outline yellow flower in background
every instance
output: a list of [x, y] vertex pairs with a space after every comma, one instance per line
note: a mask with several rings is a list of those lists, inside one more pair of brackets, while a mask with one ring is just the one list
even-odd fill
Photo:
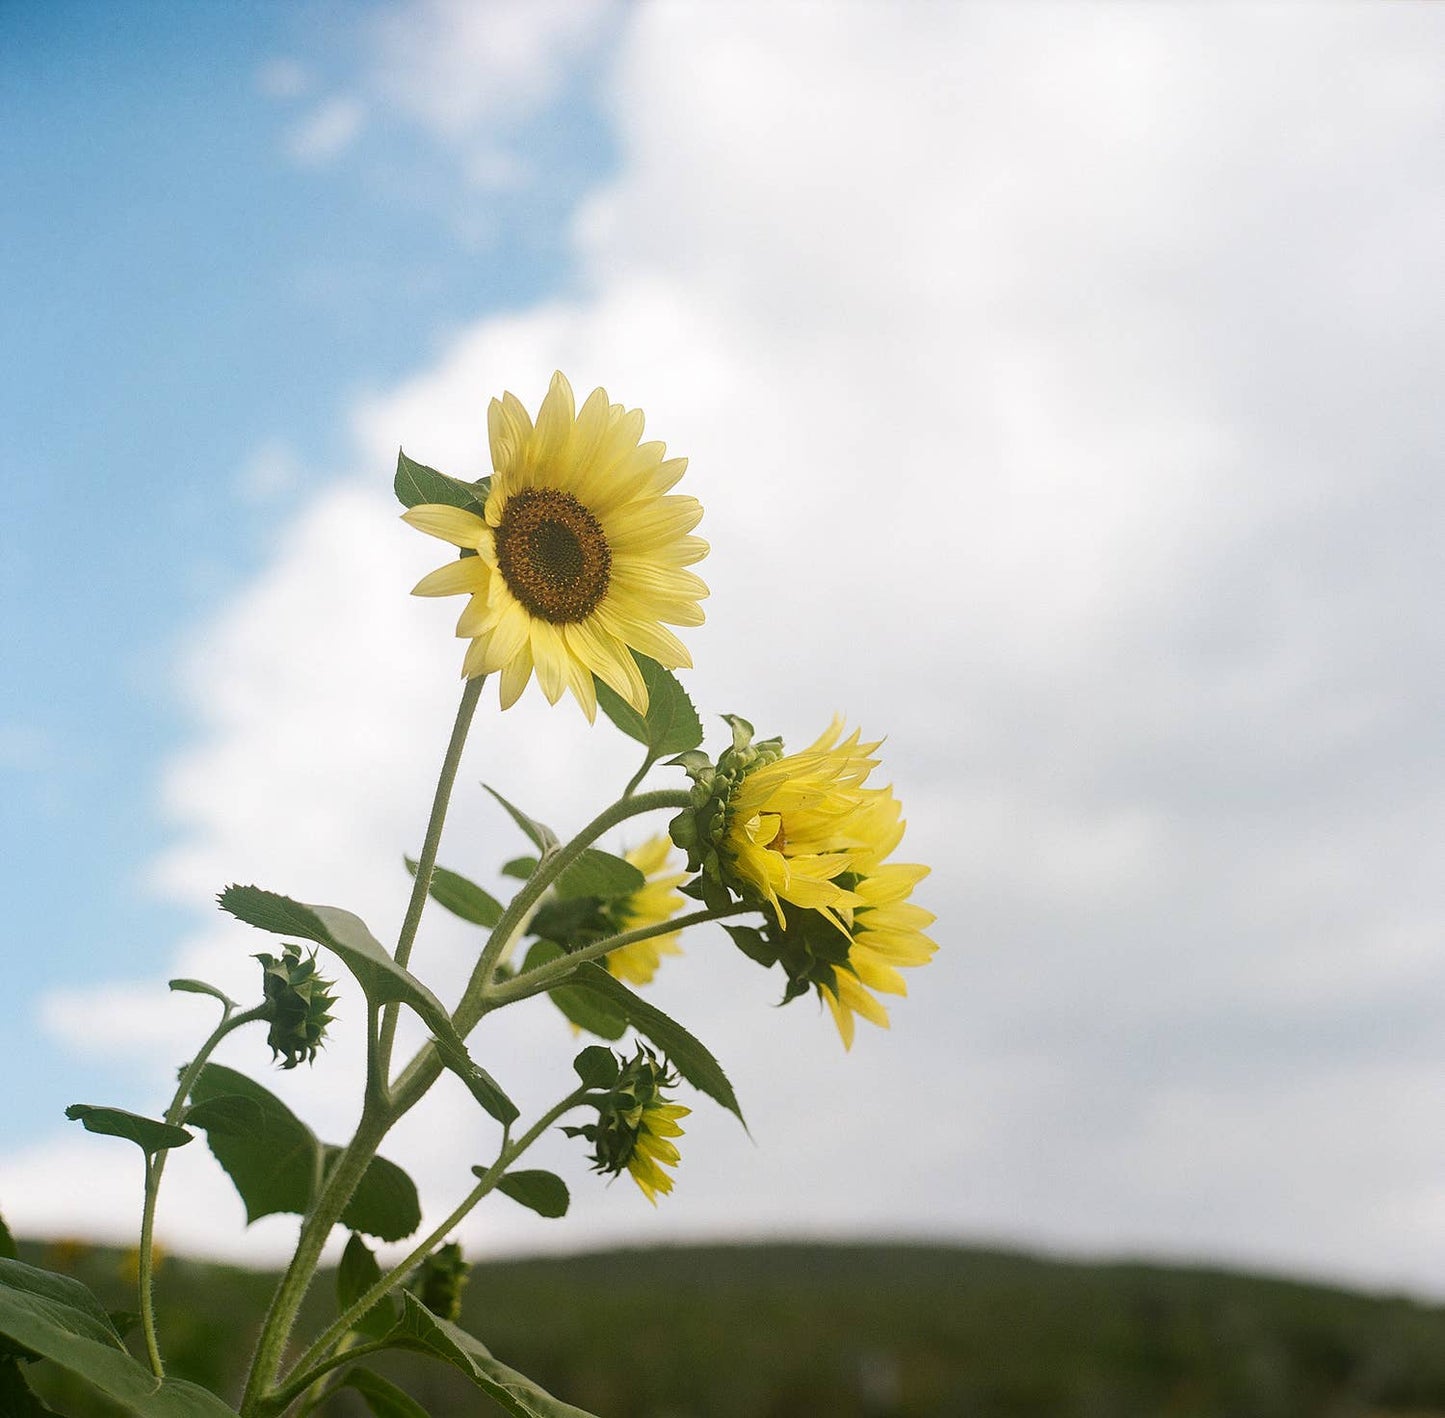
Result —
[[838, 717], [807, 750], [761, 763], [747, 772], [728, 798], [721, 849], [731, 876], [767, 902], [785, 926], [784, 904], [820, 911], [840, 924], [858, 896], [839, 881], [869, 849], [881, 856], [879, 831], [892, 828], [879, 817], [875, 805], [888, 791], [865, 789], [864, 783], [876, 765], [877, 742], [862, 744], [857, 730], [840, 742], [844, 720]]
[[646, 712], [648, 692], [632, 652], [644, 653], [670, 669], [691, 666], [690, 654], [667, 625], [700, 626], [707, 585], [687, 568], [707, 555], [707, 542], [690, 534], [703, 515], [697, 499], [669, 492], [686, 469], [686, 458], [667, 459], [661, 441], [640, 442], [644, 415], [611, 402], [600, 387], [576, 410], [570, 384], [557, 372], [534, 422], [511, 392], [489, 406], [488, 423], [494, 474], [482, 516], [443, 504], [419, 504], [402, 515], [412, 526], [478, 555], [461, 557], [424, 577], [413, 590], [422, 596], [470, 595], [456, 633], [471, 640], [463, 661], [464, 677], [500, 672], [502, 708], [512, 706], [535, 672], [545, 695], [553, 705], [570, 689], [591, 721], [596, 713], [594, 674], [640, 712]]
[[[626, 931], [663, 922], [676, 914], [685, 903], [685, 898], [676, 889], [687, 877], [686, 871], [669, 869], [672, 845], [668, 836], [658, 836], [625, 853], [625, 859], [644, 873], [646, 884], [628, 897], [621, 907], [618, 929]], [[604, 962], [611, 975], [631, 985], [645, 985], [653, 979], [664, 955], [681, 955], [677, 931], [627, 945], [608, 953]]]

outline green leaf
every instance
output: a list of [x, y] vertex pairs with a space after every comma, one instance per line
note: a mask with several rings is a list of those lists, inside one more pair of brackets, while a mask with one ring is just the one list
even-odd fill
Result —
[[[343, 1252], [337, 1273], [338, 1312], [345, 1312], [381, 1279], [382, 1273], [374, 1255], [359, 1234], [353, 1232]], [[352, 1326], [353, 1330], [369, 1338], [381, 1338], [396, 1325], [398, 1308], [390, 1295], [382, 1297]]]
[[489, 786], [481, 785], [492, 795], [539, 850], [544, 854], [556, 849], [560, 844], [560, 840], [549, 827], [531, 818]]
[[481, 1342], [453, 1324], [432, 1314], [408, 1291], [403, 1291], [404, 1316], [388, 1338], [394, 1346], [423, 1352], [451, 1364], [515, 1418], [596, 1418], [551, 1396], [526, 1377], [495, 1359]]
[[[566, 1214], [570, 1201], [569, 1192], [563, 1179], [546, 1170], [528, 1170], [505, 1174], [499, 1181], [496, 1189], [522, 1205], [547, 1218], [560, 1218]], [[473, 1172], [481, 1177], [486, 1168], [474, 1167]]]
[[13, 1259], [17, 1258], [17, 1250], [13, 1236], [1, 1215], [0, 1218], [0, 1258]]
[[366, 1369], [357, 1367], [349, 1370], [339, 1387], [351, 1387], [361, 1394], [374, 1418], [430, 1418], [426, 1410], [396, 1385]]
[[443, 504], [482, 514], [490, 485], [490, 478], [470, 483], [451, 477], [411, 459], [399, 450], [394, 489], [398, 499], [405, 508], [423, 504]]
[[717, 1060], [706, 1047], [682, 1025], [638, 996], [601, 967], [592, 962], [582, 962], [573, 978], [576, 986], [593, 991], [625, 1013], [629, 1023], [664, 1052], [670, 1062], [684, 1078], [733, 1113], [746, 1126], [731, 1085]]
[[336, 953], [362, 986], [369, 1002], [376, 1005], [399, 1001], [412, 1007], [432, 1029], [450, 1029], [449, 1016], [435, 995], [393, 960], [357, 915], [338, 908], [301, 903], [282, 895], [251, 886], [229, 885], [219, 896], [220, 907], [245, 922], [274, 934], [299, 936], [317, 943]]
[[[413, 1234], [421, 1223], [421, 1210], [416, 1186], [407, 1173], [396, 1164], [381, 1156], [375, 1156], [368, 1165], [352, 1197], [339, 1217], [342, 1224], [383, 1241], [397, 1241]], [[328, 1146], [325, 1150], [327, 1165], [341, 1152], [342, 1148]]]
[[[570, 985], [562, 985], [545, 992], [564, 1016], [577, 1027], [604, 1039], [613, 1040], [620, 1038], [627, 1028], [627, 1020], [622, 1012], [593, 993]], [[521, 974], [562, 957], [567, 953], [551, 940], [537, 940], [531, 945], [524, 960]]]
[[612, 1050], [600, 1045], [592, 1045], [582, 1050], [573, 1061], [574, 1070], [585, 1087], [603, 1089], [611, 1087], [616, 1081], [620, 1070], [618, 1061]]
[[694, 748], [702, 742], [703, 732], [699, 717], [688, 695], [674, 675], [651, 658], [634, 651], [634, 655], [648, 689], [649, 703], [647, 714], [642, 716], [613, 690], [599, 679], [596, 683], [598, 704], [619, 729], [645, 746], [651, 761]]
[[29, 1387], [16, 1359], [12, 1358], [0, 1358], [0, 1413], [7, 1418], [58, 1418], [54, 1410], [44, 1405]]
[[192, 1140], [192, 1135], [180, 1127], [144, 1117], [119, 1109], [81, 1104], [72, 1104], [65, 1109], [65, 1116], [72, 1120], [80, 1120], [88, 1132], [119, 1137], [135, 1142], [149, 1156], [157, 1152], [181, 1146]]
[[206, 1129], [210, 1150], [233, 1182], [245, 1206], [248, 1224], [268, 1214], [305, 1214], [321, 1167], [321, 1145], [312, 1131], [280, 1099], [243, 1074], [213, 1062], [203, 1067], [190, 1094], [194, 1104], [187, 1119]]
[[628, 896], [645, 886], [645, 878], [641, 870], [624, 859], [595, 848], [584, 848], [578, 856], [556, 879], [554, 888], [558, 896], [564, 899], [596, 897], [606, 901]]
[[203, 981], [187, 978], [179, 978], [168, 981], [168, 988], [173, 991], [205, 995], [212, 997], [221, 1002], [228, 1012], [237, 1008], [237, 1003], [218, 988]]
[[[501, 918], [503, 908], [492, 896], [461, 875], [440, 867], [435, 867], [428, 893], [439, 905], [468, 922], [484, 927], [494, 926]], [[404, 860], [408, 871], [414, 878], [419, 864], [407, 856]]]
[[7, 1259], [0, 1259], [0, 1333], [87, 1381], [126, 1412], [144, 1418], [236, 1418], [235, 1412], [209, 1391], [179, 1379], [158, 1380], [128, 1353], [96, 1298], [79, 1282]]
[[502, 1088], [487, 1071], [476, 1064], [454, 1031], [450, 1031], [446, 1036], [434, 1036], [432, 1041], [444, 1066], [456, 1074], [482, 1108], [497, 1121], [507, 1126], [519, 1116], [519, 1110]]
[[510, 860], [503, 865], [500, 870], [502, 875], [524, 881], [528, 880], [538, 866], [538, 859], [530, 856], [522, 856]]

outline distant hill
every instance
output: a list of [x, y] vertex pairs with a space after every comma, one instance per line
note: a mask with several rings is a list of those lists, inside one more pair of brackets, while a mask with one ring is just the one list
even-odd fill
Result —
[[[499, 1355], [563, 1398], [608, 1418], [1151, 1418], [1445, 1418], [1445, 1308], [1247, 1274], [1141, 1264], [1087, 1264], [961, 1247], [797, 1244], [626, 1250], [564, 1258], [489, 1262], [473, 1270], [462, 1321]], [[158, 1275], [159, 1323], [173, 1372], [233, 1392], [273, 1279], [263, 1274], [172, 1257]], [[125, 1256], [106, 1249], [22, 1243], [21, 1259], [70, 1271], [117, 1309], [134, 1307]], [[448, 1368], [409, 1359], [375, 1366], [401, 1379], [435, 1418], [499, 1412]], [[54, 1407], [71, 1418], [108, 1418], [114, 1409], [39, 1366], [33, 1376]], [[329, 1277], [322, 1277], [301, 1327], [311, 1332], [335, 1313]], [[324, 1411], [333, 1418], [359, 1418], [364, 1409], [344, 1396]]]

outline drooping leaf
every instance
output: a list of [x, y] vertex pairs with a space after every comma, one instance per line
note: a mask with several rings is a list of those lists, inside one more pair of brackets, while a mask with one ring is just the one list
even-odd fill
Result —
[[[461, 875], [441, 867], [435, 867], [428, 893], [438, 904], [464, 920], [482, 927], [493, 927], [501, 918], [503, 908], [491, 895]], [[407, 871], [415, 878], [418, 864], [413, 858], [405, 857]]]
[[186, 1381], [171, 1379], [161, 1381], [129, 1354], [95, 1297], [79, 1282], [7, 1259], [0, 1259], [0, 1334], [89, 1382], [126, 1412], [142, 1418], [236, 1418], [236, 1412], [211, 1393]]
[[[338, 1310], [344, 1313], [381, 1279], [382, 1273], [374, 1255], [366, 1245], [361, 1235], [353, 1231], [344, 1250], [337, 1271]], [[380, 1338], [394, 1327], [398, 1316], [396, 1302], [389, 1294], [381, 1298], [353, 1324], [352, 1329], [370, 1338]]]
[[184, 1145], [193, 1139], [183, 1128], [114, 1108], [73, 1103], [64, 1110], [68, 1119], [81, 1121], [86, 1130], [99, 1134], [123, 1138], [138, 1144], [147, 1155]]
[[645, 746], [650, 760], [655, 760], [697, 747], [704, 739], [700, 719], [688, 695], [674, 675], [654, 660], [638, 652], [633, 653], [648, 689], [649, 707], [644, 717], [600, 679], [596, 681], [598, 704], [618, 728]]
[[482, 785], [508, 813], [525, 834], [543, 854], [556, 849], [560, 844], [560, 840], [552, 829], [528, 816], [489, 785]]
[[497, 1121], [505, 1126], [516, 1120], [520, 1111], [491, 1075], [474, 1061], [454, 1031], [450, 1031], [446, 1036], [434, 1036], [432, 1042], [443, 1064], [459, 1078], [482, 1108]]
[[595, 1418], [595, 1416], [551, 1396], [526, 1377], [495, 1359], [481, 1342], [452, 1323], [432, 1314], [408, 1291], [402, 1291], [404, 1310], [402, 1320], [387, 1338], [396, 1347], [417, 1350], [451, 1364], [515, 1418]]
[[213, 1062], [203, 1067], [190, 1094], [194, 1104], [187, 1119], [206, 1130], [210, 1150], [231, 1179], [245, 1206], [248, 1224], [264, 1216], [278, 1213], [305, 1214], [321, 1169], [321, 1145], [315, 1135], [281, 1100], [245, 1075]]
[[237, 1003], [218, 988], [206, 982], [189, 978], [176, 978], [168, 981], [168, 988], [173, 991], [205, 995], [220, 1001], [228, 1012], [238, 1008]]
[[530, 856], [522, 856], [508, 860], [500, 869], [501, 874], [522, 881], [528, 880], [538, 866], [538, 858]]
[[350, 1369], [339, 1387], [351, 1387], [360, 1394], [374, 1418], [431, 1418], [426, 1410], [406, 1393], [388, 1380], [361, 1367]]
[[594, 992], [623, 1012], [632, 1026], [662, 1050], [672, 1064], [684, 1078], [744, 1121], [731, 1085], [717, 1060], [707, 1048], [682, 1025], [640, 997], [594, 962], [582, 962], [572, 979], [577, 986]]
[[641, 870], [625, 859], [591, 847], [583, 850], [578, 856], [555, 880], [554, 889], [560, 898], [596, 897], [606, 901], [627, 897], [645, 886], [645, 878]]
[[[549, 998], [565, 1017], [579, 1028], [604, 1039], [613, 1040], [620, 1038], [627, 1028], [627, 1017], [616, 1007], [592, 992], [570, 985], [562, 985], [547, 991]], [[531, 945], [525, 958], [521, 973], [563, 957], [566, 953], [551, 940], [537, 940]]]
[[[421, 1210], [416, 1186], [407, 1173], [396, 1164], [381, 1156], [374, 1156], [370, 1162], [340, 1218], [342, 1224], [383, 1241], [397, 1241], [413, 1234], [421, 1223]], [[329, 1146], [325, 1150], [328, 1166], [342, 1148]]]
[[[505, 1174], [497, 1184], [496, 1189], [522, 1205], [547, 1218], [560, 1218], [566, 1214], [571, 1199], [564, 1180], [548, 1170], [527, 1170]], [[473, 1172], [480, 1176], [485, 1172], [486, 1168], [474, 1167]]]
[[608, 1089], [617, 1079], [620, 1070], [617, 1058], [612, 1050], [600, 1045], [593, 1045], [585, 1048], [574, 1058], [573, 1068], [586, 1088]]
[[443, 504], [482, 514], [489, 489], [490, 478], [470, 483], [452, 477], [411, 459], [399, 449], [394, 485], [395, 494], [404, 507], [426, 504]]

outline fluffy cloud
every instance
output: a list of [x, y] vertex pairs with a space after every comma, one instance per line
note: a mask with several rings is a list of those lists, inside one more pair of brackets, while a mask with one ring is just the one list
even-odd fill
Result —
[[[659, 1214], [590, 1183], [560, 1139], [545, 1146], [579, 1196], [565, 1233], [499, 1210], [479, 1215], [468, 1235], [490, 1247], [764, 1231], [1008, 1236], [1069, 1246], [1218, 1255], [1438, 1288], [1445, 1148], [1429, 1124], [1445, 1057], [1428, 1003], [1442, 987], [1438, 718], [1440, 485], [1431, 468], [1442, 311], [1438, 15], [1421, 10], [785, 6], [643, 7], [628, 13], [609, 86], [624, 170], [577, 220], [578, 297], [474, 325], [427, 368], [356, 407], [357, 478], [315, 499], [286, 531], [264, 573], [198, 641], [185, 686], [203, 736], [174, 762], [164, 792], [183, 838], [154, 870], [163, 891], [194, 903], [234, 877], [353, 907], [384, 937], [403, 905], [398, 857], [417, 842], [454, 692], [453, 610], [401, 594], [436, 553], [393, 521], [379, 480], [396, 447], [465, 476], [482, 472], [484, 399], [504, 386], [535, 404], [553, 367], [648, 410], [650, 432], [693, 459], [687, 481], [708, 507], [710, 623], [693, 637], [697, 700], [800, 740], [841, 707], [886, 745], [943, 947], [884, 1036], [869, 1032], [847, 1058], [806, 1004], [769, 1012], [777, 986], [719, 939], [704, 939], [657, 983], [657, 1002], [690, 1020], [732, 1069], [759, 1148], [702, 1102], [694, 1115], [678, 1190]], [[446, 860], [479, 873], [512, 850], [505, 823], [472, 786], [482, 776], [564, 828], [578, 821], [576, 785], [599, 794], [631, 769], [625, 744], [533, 702], [483, 723], [469, 752]], [[451, 1095], [403, 1126], [431, 1207], [445, 1208], [489, 1143], [475, 1112]], [[541, 1005], [505, 1014], [477, 1047], [533, 1107], [554, 1094], [565, 1040]], [[220, 925], [183, 946], [185, 972], [242, 980], [255, 939]], [[347, 1122], [331, 1081], [354, 1041], [283, 1084], [335, 1136]], [[433, 6], [414, 43], [445, 66], [477, 33], [461, 12]], [[472, 943], [441, 923], [418, 965], [454, 989]], [[456, 134], [476, 116], [453, 94], [434, 127]], [[235, 1231], [196, 1225], [194, 1235], [235, 1252]]]

